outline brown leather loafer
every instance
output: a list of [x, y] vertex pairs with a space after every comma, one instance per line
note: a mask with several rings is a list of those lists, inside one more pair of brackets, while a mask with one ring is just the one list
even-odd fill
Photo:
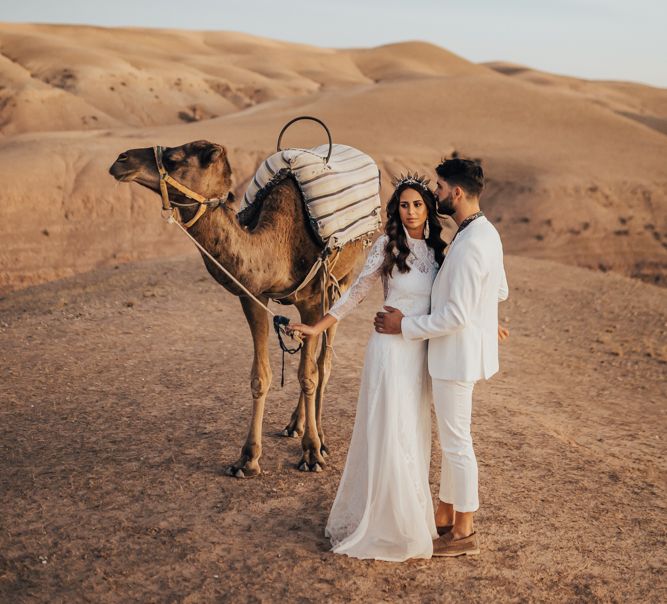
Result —
[[450, 532], [452, 530], [453, 526], [454, 525], [444, 525], [442, 526], [436, 526], [437, 532], [439, 536], [443, 536]]
[[455, 557], [465, 555], [476, 555], [480, 553], [479, 544], [476, 531], [466, 537], [458, 539], [453, 539], [451, 531], [433, 542], [433, 557]]

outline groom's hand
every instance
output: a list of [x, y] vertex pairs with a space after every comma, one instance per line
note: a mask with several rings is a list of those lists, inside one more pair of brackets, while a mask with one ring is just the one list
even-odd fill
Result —
[[399, 310], [390, 306], [384, 306], [384, 309], [388, 312], [378, 312], [375, 317], [374, 323], [376, 332], [384, 334], [401, 334], [401, 321], [404, 316], [402, 312]]

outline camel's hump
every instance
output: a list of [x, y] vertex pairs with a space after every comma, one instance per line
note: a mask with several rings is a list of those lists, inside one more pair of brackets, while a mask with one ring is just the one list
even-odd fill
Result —
[[326, 157], [330, 146], [324, 145], [310, 149], [291, 148], [280, 151], [267, 158], [259, 167], [244, 196], [242, 210], [253, 203], [263, 189], [272, 186], [276, 177], [281, 171], [288, 170], [295, 178], [303, 194], [307, 210], [315, 230], [324, 245], [330, 248], [339, 248], [351, 241], [364, 237], [370, 237], [381, 225], [380, 179], [378, 167], [372, 158], [358, 149], [346, 145], [334, 144], [328, 163]]

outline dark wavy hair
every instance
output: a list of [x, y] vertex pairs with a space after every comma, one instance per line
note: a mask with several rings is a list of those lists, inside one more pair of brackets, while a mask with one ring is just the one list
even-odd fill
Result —
[[426, 239], [427, 245], [434, 250], [435, 261], [441, 266], [444, 259], [444, 251], [447, 245], [441, 238], [442, 227], [436, 212], [436, 199], [434, 193], [427, 187], [409, 183], [402, 183], [397, 186], [388, 202], [386, 207], [387, 219], [385, 226], [385, 232], [388, 238], [385, 248], [385, 257], [382, 268], [383, 275], [390, 276], [395, 265], [402, 274], [410, 271], [407, 261], [410, 252], [405, 231], [399, 214], [400, 196], [405, 189], [412, 189], [419, 193], [428, 210], [427, 223], [429, 227], [429, 235]]

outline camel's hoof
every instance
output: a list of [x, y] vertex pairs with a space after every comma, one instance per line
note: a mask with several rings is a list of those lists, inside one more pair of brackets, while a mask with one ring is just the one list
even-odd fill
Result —
[[299, 471], [306, 472], [313, 472], [318, 473], [323, 471], [323, 463], [316, 462], [312, 464], [310, 464], [305, 460], [300, 463], [298, 467]]
[[225, 475], [234, 477], [239, 478], [245, 478], [245, 475], [242, 469], [238, 468], [236, 468], [233, 466], [228, 466], [224, 471]]
[[261, 470], [258, 464], [253, 464], [240, 466], [239, 464], [235, 464], [225, 468], [224, 473], [225, 475], [241, 479], [251, 478], [257, 476], [261, 475]]

